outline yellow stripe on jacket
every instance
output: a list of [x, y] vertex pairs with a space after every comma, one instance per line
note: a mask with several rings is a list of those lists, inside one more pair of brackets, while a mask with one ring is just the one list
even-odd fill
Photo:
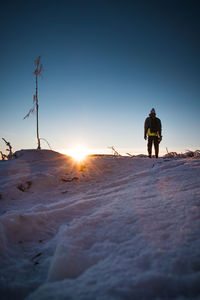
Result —
[[159, 132], [158, 131], [153, 133], [151, 132], [150, 128], [148, 128], [147, 133], [148, 136], [159, 136]]

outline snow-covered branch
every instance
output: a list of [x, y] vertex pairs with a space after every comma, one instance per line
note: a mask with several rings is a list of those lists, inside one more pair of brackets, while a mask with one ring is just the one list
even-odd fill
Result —
[[110, 146], [112, 147], [107, 147], [113, 151], [113, 155], [118, 156], [122, 156], [115, 150], [114, 146]]
[[14, 158], [13, 157], [12, 147], [10, 143], [11, 142], [6, 141], [3, 137], [2, 140], [6, 143], [6, 147], [7, 146], [10, 148], [5, 150], [9, 152], [9, 153], [10, 154], [6, 155], [1, 152], [2, 160], [5, 160], [5, 158], [10, 159]]

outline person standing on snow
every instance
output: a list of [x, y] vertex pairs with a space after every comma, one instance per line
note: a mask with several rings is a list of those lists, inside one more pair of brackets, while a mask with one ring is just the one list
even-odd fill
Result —
[[156, 117], [156, 113], [154, 108], [152, 108], [151, 113], [150, 111], [149, 117], [146, 118], [144, 125], [144, 139], [146, 140], [148, 135], [148, 140], [147, 147], [149, 158], [151, 158], [152, 154], [152, 144], [154, 144], [156, 158], [158, 158], [159, 150], [159, 143], [160, 143], [162, 139], [162, 134], [161, 136], [162, 131], [162, 127], [160, 119]]

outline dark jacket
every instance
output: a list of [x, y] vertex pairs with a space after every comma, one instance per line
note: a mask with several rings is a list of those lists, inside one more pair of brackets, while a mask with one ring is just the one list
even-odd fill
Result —
[[148, 118], [146, 118], [144, 125], [144, 137], [146, 137], [148, 135], [152, 135], [161, 137], [162, 135], [162, 127], [160, 119], [155, 116], [154, 114], [150, 114]]

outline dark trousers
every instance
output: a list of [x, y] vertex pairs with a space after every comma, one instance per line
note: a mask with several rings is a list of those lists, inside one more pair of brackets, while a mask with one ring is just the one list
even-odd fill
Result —
[[156, 158], [158, 158], [159, 149], [159, 145], [158, 138], [157, 136], [148, 136], [148, 142], [147, 146], [149, 157], [151, 157], [152, 153], [152, 146], [154, 143], [155, 153]]

